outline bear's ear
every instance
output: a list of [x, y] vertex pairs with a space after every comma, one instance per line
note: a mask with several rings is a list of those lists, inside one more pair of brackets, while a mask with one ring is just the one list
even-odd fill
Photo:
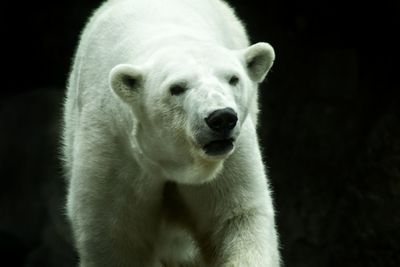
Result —
[[142, 70], [137, 67], [131, 65], [125, 64], [121, 64], [114, 67], [111, 71], [109, 77], [110, 84], [111, 88], [117, 96], [121, 98], [124, 102], [131, 103], [136, 99], [140, 89], [142, 88], [144, 78]]
[[242, 50], [245, 65], [247, 69], [249, 75], [252, 80], [259, 83], [263, 81], [265, 78], [274, 61], [275, 57], [274, 49], [268, 43], [260, 42]]

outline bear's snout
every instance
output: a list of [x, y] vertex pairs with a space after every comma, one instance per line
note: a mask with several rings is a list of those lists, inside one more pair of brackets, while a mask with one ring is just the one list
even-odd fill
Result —
[[238, 120], [238, 118], [236, 112], [231, 108], [225, 108], [223, 109], [219, 109], [212, 112], [205, 120], [206, 123], [209, 128], [216, 133], [223, 136], [228, 136], [231, 130], [235, 127]]
[[227, 154], [233, 150], [236, 137], [238, 133], [238, 128], [236, 127], [238, 120], [238, 116], [236, 112], [231, 108], [224, 108], [212, 111], [204, 120], [209, 130], [202, 133], [206, 133], [200, 136], [199, 140], [202, 140], [203, 145], [203, 149], [207, 155], [214, 156], [218, 156], [222, 155]]

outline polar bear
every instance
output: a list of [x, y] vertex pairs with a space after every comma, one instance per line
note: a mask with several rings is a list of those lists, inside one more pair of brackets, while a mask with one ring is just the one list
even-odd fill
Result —
[[268, 72], [274, 60], [274, 50], [267, 42], [250, 45], [244, 27], [227, 4], [220, 0], [108, 0], [94, 13], [82, 34], [70, 75], [64, 110], [63, 152], [68, 186], [66, 210], [71, 223], [81, 266], [131, 266], [145, 267], [178, 266], [275, 267], [281, 265], [271, 196], [256, 134], [257, 116], [257, 88]]

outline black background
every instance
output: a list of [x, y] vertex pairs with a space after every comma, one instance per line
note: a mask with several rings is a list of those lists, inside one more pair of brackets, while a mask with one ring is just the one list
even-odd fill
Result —
[[[400, 266], [400, 89], [398, 77], [400, 18], [399, 1], [375, 1], [307, 0], [299, 1], [271, 0], [267, 1], [230, 1], [246, 24], [253, 42], [268, 41], [275, 47], [277, 59], [267, 80], [260, 88], [262, 105], [260, 135], [274, 195], [283, 262], [289, 267], [358, 266], [391, 267]], [[7, 266], [73, 266], [76, 261], [63, 215], [64, 187], [59, 158], [59, 136], [62, 99], [71, 61], [80, 32], [88, 16], [101, 1], [71, 1], [5, 1], [1, 6], [2, 78], [0, 109], [0, 257]]]

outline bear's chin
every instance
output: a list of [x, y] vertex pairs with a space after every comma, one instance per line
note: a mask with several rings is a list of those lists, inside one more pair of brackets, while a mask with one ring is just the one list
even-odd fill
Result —
[[218, 175], [222, 169], [223, 165], [223, 160], [215, 161], [204, 160], [204, 158], [198, 158], [192, 164], [182, 165], [176, 168], [164, 169], [164, 173], [167, 180], [182, 184], [193, 185], [198, 185], [206, 183], [211, 181], [215, 179]]
[[226, 144], [211, 144], [208, 148], [208, 152], [202, 147], [192, 147], [190, 155], [187, 155], [186, 160], [181, 159], [173, 164], [169, 164], [168, 169], [166, 164], [163, 165], [164, 173], [167, 180], [173, 181], [182, 184], [200, 185], [215, 180], [216, 178], [223, 168], [224, 162], [234, 151], [234, 142], [229, 142]]

